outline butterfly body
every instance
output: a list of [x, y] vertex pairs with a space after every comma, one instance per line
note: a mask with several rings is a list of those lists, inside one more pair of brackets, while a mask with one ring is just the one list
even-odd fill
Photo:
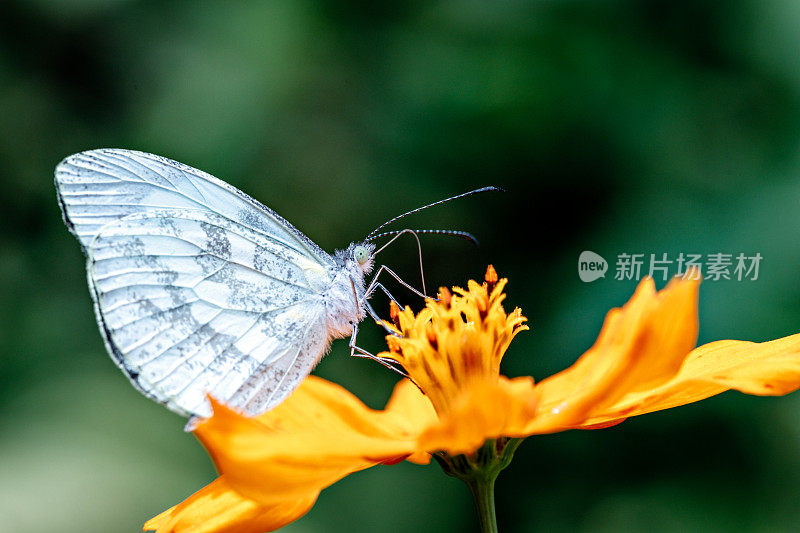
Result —
[[[327, 312], [327, 323], [329, 331], [337, 338], [342, 338], [351, 335], [353, 331], [353, 325], [364, 319], [366, 315], [365, 306], [365, 276], [372, 270], [373, 264], [372, 259], [362, 265], [353, 259], [353, 252], [356, 247], [361, 246], [372, 252], [374, 246], [368, 243], [352, 243], [347, 249], [337, 251], [334, 256], [337, 266], [332, 273], [334, 277], [325, 293], [324, 300]], [[340, 311], [345, 309], [352, 310], [353, 313]], [[353, 305], [356, 299], [359, 303], [358, 307]], [[354, 299], [354, 291], [358, 298]]]
[[372, 244], [354, 244], [330, 256], [283, 218], [234, 187], [196, 169], [159, 156], [127, 150], [105, 149], [79, 153], [65, 159], [56, 169], [56, 187], [65, 222], [81, 244], [87, 256], [87, 276], [99, 327], [110, 355], [135, 386], [146, 395], [185, 416], [209, 416], [208, 394], [248, 414], [256, 415], [281, 402], [304, 379], [322, 357], [333, 339], [350, 335], [366, 314], [365, 275], [372, 269]]

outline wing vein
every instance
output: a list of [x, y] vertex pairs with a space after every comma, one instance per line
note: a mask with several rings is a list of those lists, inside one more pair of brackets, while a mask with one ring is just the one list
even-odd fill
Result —
[[[251, 331], [257, 324], [260, 320], [263, 314], [259, 314], [255, 318], [254, 322], [242, 334], [235, 338], [223, 349], [216, 353], [214, 358], [206, 367], [205, 371], [215, 363], [237, 342]], [[202, 372], [195, 376], [174, 396], [179, 396], [191, 386], [203, 373]], [[213, 385], [210, 384], [210, 389], [213, 390], [217, 384], [222, 381], [222, 377], [219, 377]], [[192, 354], [187, 362], [196, 356], [201, 351], [198, 349]], [[222, 332], [217, 332], [208, 342], [219, 336]], [[226, 376], [233, 370], [233, 366], [225, 375]], [[204, 393], [208, 393], [208, 391], [204, 391]], [[224, 401], [228, 399], [220, 399]]]
[[[256, 317], [252, 324], [242, 333], [234, 339], [223, 349], [219, 351], [216, 355], [214, 359], [209, 365], [210, 366], [217, 362], [235, 343], [242, 339], [245, 335], [249, 334], [252, 330], [260, 321], [261, 317], [264, 313], [259, 313]], [[223, 381], [223, 379], [236, 369], [234, 364], [217, 382], [217, 384]]]
[[[184, 337], [174, 342], [157, 354], [146, 361], [144, 361], [139, 365], [142, 370], [145, 366], [154, 362], [176, 346], [197, 334], [199, 330], [211, 323], [211, 322], [222, 314], [225, 310], [220, 310], [220, 311], [199, 327], [191, 331]], [[166, 375], [152, 383], [156, 384], [161, 382], [174, 372], [179, 367], [188, 361], [188, 359], [180, 358], [174, 367], [170, 368], [167, 375]], [[202, 347], [202, 344], [188, 357], [190, 358], [196, 354]]]
[[[264, 405], [269, 405], [276, 394], [280, 392], [282, 386], [287, 376], [289, 375], [305, 345], [306, 338], [311, 329], [310, 327], [306, 327], [300, 342], [290, 364], [287, 367], [285, 372], [276, 386], [267, 398]], [[243, 409], [247, 404], [258, 391], [256, 389], [255, 393], [248, 398], [248, 401], [243, 404]]]
[[[106, 314], [116, 311], [130, 305], [134, 305], [146, 302], [149, 302], [157, 298], [140, 298], [133, 300], [121, 301], [113, 305], [111, 305], [103, 309], [103, 312]], [[104, 293], [104, 296], [108, 296], [112, 292], [115, 290], [125, 290], [129, 287], [123, 287]], [[200, 300], [199, 298], [194, 300], [185, 302], [185, 304], [192, 303], [196, 302]]]
[[[210, 302], [198, 299], [190, 302], [185, 302], [179, 305], [167, 309], [159, 310], [159, 312], [141, 316], [127, 323], [111, 328], [111, 331], [115, 333], [136, 323], [143, 320], [151, 319], [163, 316], [167, 313], [174, 312], [185, 307], [201, 301], [204, 303], [221, 309], [220, 307]], [[109, 311], [104, 310], [104, 314], [108, 315]]]

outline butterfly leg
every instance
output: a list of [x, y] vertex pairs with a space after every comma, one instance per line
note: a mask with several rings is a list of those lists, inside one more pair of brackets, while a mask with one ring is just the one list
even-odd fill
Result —
[[388, 327], [385, 322], [376, 312], [372, 307], [368, 300], [364, 300], [365, 307], [368, 313], [373, 320], [378, 324], [383, 327], [386, 332], [394, 336], [401, 336], [396, 331]]
[[350, 339], [349, 346], [351, 351], [350, 356], [365, 358], [373, 360], [407, 378], [409, 377], [402, 368], [394, 366], [397, 363], [390, 359], [376, 356], [356, 345], [356, 341], [358, 330], [358, 325], [354, 324], [353, 332]]
[[358, 329], [357, 324], [354, 324], [353, 334], [351, 336], [349, 344], [351, 350], [350, 357], [355, 357], [364, 358], [376, 361], [383, 366], [393, 371], [412, 382], [422, 393], [423, 391], [401, 366], [395, 361], [391, 359], [377, 356], [361, 348], [356, 345], [356, 340]]
[[[422, 250], [419, 237], [416, 231], [407, 228], [400, 231], [388, 242], [375, 252], [373, 253], [373, 257], [403, 235], [407, 233], [413, 236], [417, 244], [422, 287], [422, 293], [426, 293], [424, 272], [422, 256]], [[377, 273], [375, 277], [377, 278]]]
[[[365, 295], [363, 302], [366, 311], [375, 322], [383, 327], [386, 332], [395, 336], [399, 336], [398, 333], [387, 326], [384, 321], [376, 312], [369, 302]], [[354, 298], [354, 302], [356, 306], [356, 310], [360, 308], [359, 304], [359, 300], [355, 286], [355, 283], [351, 276], [350, 280], [351, 282], [352, 291]], [[351, 322], [354, 326], [354, 331], [357, 331], [357, 325]], [[387, 291], [387, 295], [394, 300], [394, 299]], [[394, 303], [397, 303], [396, 299]]]
[[[377, 289], [381, 289], [384, 293], [388, 297], [396, 304], [402, 309], [403, 305], [395, 298], [383, 284], [379, 283], [375, 283], [373, 289], [373, 293]], [[372, 296], [369, 293], [366, 297]]]
[[389, 274], [402, 285], [418, 296], [424, 299], [435, 299], [419, 291], [407, 283], [395, 273], [385, 265], [381, 265], [372, 279], [365, 292], [365, 298], [369, 298], [375, 290], [375, 289], [380, 287], [389, 297], [397, 303], [397, 300], [389, 294], [388, 290], [377, 281], [380, 274], [385, 271]]
[[[356, 341], [358, 332], [358, 322], [351, 322], [353, 329], [349, 343], [351, 357], [358, 357], [370, 359], [408, 379], [422, 392], [422, 390], [399, 364], [395, 361], [391, 359], [376, 356], [356, 345]], [[400, 336], [397, 332], [393, 331], [386, 326], [365, 298], [364, 300], [365, 306], [370, 316], [374, 319], [393, 335]], [[356, 304], [358, 304], [358, 298], [353, 279], [351, 278], [352, 289]]]

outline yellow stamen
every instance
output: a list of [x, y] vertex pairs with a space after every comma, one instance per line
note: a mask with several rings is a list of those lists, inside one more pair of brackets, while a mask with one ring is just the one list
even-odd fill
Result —
[[489, 266], [483, 285], [470, 280], [467, 290], [455, 288], [453, 294], [445, 288], [440, 289], [438, 301], [429, 300], [423, 310], [415, 316], [409, 307], [401, 311], [394, 306], [391, 312], [392, 322], [402, 337], [386, 336], [390, 351], [379, 355], [398, 361], [424, 392], [440, 415], [446, 413], [459, 393], [484, 381], [493, 382], [499, 380], [499, 367], [504, 353], [516, 333], [529, 328], [523, 324], [526, 320], [518, 307], [508, 316], [502, 307], [503, 291], [507, 278], [499, 279], [493, 267]]

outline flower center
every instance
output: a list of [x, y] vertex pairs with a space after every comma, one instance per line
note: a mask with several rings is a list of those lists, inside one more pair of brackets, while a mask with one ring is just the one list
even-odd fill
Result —
[[440, 289], [438, 301], [428, 300], [425, 308], [416, 315], [408, 308], [401, 310], [392, 302], [391, 313], [392, 321], [400, 336], [386, 336], [390, 351], [379, 354], [399, 363], [430, 400], [440, 416], [449, 410], [461, 393], [485, 381], [497, 381], [504, 352], [517, 332], [528, 329], [523, 323], [527, 320], [518, 308], [508, 315], [501, 306], [505, 296], [502, 291], [508, 279], [499, 280], [493, 267], [489, 265], [483, 285], [470, 280], [467, 289], [454, 288], [452, 293], [446, 288]]

